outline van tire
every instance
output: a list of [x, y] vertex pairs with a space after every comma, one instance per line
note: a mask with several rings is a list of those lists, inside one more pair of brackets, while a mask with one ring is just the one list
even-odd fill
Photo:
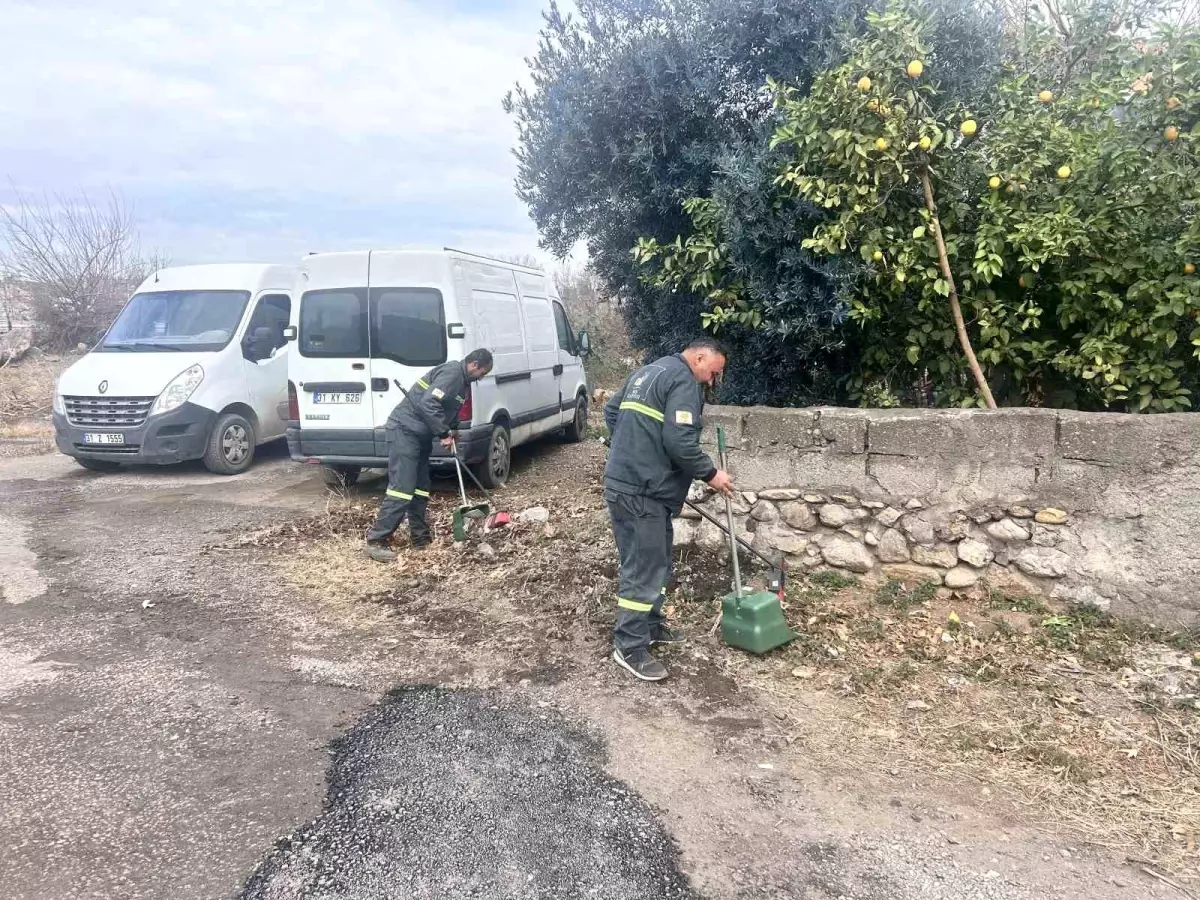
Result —
[[584, 440], [587, 432], [588, 412], [588, 402], [586, 394], [580, 394], [577, 398], [573, 419], [564, 429], [564, 434], [567, 441], [573, 443], [578, 443]]
[[493, 425], [484, 462], [478, 472], [481, 483], [490, 490], [501, 487], [506, 483], [511, 467], [511, 437], [507, 425], [501, 422]]
[[256, 437], [253, 424], [245, 417], [235, 412], [229, 412], [219, 416], [210, 434], [203, 457], [203, 463], [208, 470], [216, 474], [229, 475], [238, 474], [247, 470], [253, 462], [256, 446]]
[[75, 458], [75, 462], [82, 467], [90, 471], [107, 473], [114, 472], [120, 469], [120, 463], [114, 461], [86, 458]]
[[358, 481], [361, 473], [361, 467], [355, 466], [331, 466], [321, 465], [321, 471], [322, 479], [327, 486], [334, 489], [353, 487]]

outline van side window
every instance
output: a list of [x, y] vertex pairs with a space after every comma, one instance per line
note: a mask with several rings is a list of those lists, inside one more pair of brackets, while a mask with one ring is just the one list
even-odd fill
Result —
[[307, 357], [368, 357], [367, 289], [326, 289], [306, 292], [301, 298], [300, 307], [298, 344], [301, 355]]
[[388, 359], [407, 366], [434, 366], [446, 361], [447, 353], [445, 322], [442, 295], [437, 289], [388, 287], [370, 289], [372, 334], [371, 339], [372, 357]]
[[272, 336], [271, 351], [277, 350], [287, 344], [283, 333], [290, 320], [291, 300], [287, 294], [268, 294], [260, 298], [246, 330], [246, 335], [252, 336], [258, 328], [269, 328]]
[[559, 302], [553, 301], [553, 307], [557, 331], [559, 348], [572, 355], [577, 355], [573, 333], [565, 310]]

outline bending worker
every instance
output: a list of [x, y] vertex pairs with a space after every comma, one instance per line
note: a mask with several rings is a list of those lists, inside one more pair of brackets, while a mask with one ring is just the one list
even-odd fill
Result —
[[652, 644], [682, 643], [683, 636], [667, 627], [661, 610], [673, 564], [673, 516], [679, 515], [693, 480], [701, 480], [720, 493], [732, 493], [731, 475], [715, 467], [698, 443], [702, 424], [703, 385], [712, 385], [725, 367], [726, 355], [720, 344], [708, 338], [692, 342], [681, 354], [663, 357], [633, 373], [605, 405], [605, 420], [612, 439], [604, 477], [604, 493], [620, 557], [617, 612], [614, 628], [614, 661], [640, 679], [654, 682], [667, 677], [667, 669], [648, 652]]
[[435, 437], [445, 449], [452, 449], [459, 412], [468, 395], [470, 384], [488, 375], [493, 365], [493, 356], [487, 349], [476, 349], [461, 361], [453, 360], [436, 367], [417, 380], [386, 421], [389, 449], [387, 492], [373, 527], [366, 534], [366, 552], [374, 561], [389, 562], [396, 558], [395, 552], [388, 547], [388, 540], [407, 515], [409, 522], [412, 548], [420, 549], [432, 541], [425, 515], [430, 489], [429, 461]]

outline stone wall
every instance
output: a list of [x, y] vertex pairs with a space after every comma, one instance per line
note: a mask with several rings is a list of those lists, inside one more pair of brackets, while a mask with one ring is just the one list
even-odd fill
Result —
[[[758, 549], [785, 554], [792, 568], [813, 571], [833, 568], [871, 576], [931, 581], [961, 591], [984, 583], [1008, 592], [1035, 593], [1168, 624], [1200, 624], [1200, 415], [1135, 416], [1032, 409], [976, 410], [918, 410], [782, 409], [707, 407], [703, 442], [715, 458], [715, 427], [722, 424], [727, 434], [730, 467], [740, 492], [735, 503], [739, 531]], [[718, 550], [727, 545], [719, 531], [686, 508], [675, 541]], [[694, 496], [723, 518], [724, 502], [699, 490]]]

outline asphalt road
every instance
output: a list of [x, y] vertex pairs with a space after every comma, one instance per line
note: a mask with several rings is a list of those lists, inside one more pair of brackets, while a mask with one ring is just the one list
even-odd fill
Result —
[[0, 760], [0, 895], [7, 900], [74, 900], [78, 898], [208, 900], [237, 894], [249, 898], [522, 897], [689, 897], [673, 844], [637, 796], [604, 773], [601, 747], [551, 714], [480, 693], [410, 688], [374, 706], [386, 688], [359, 663], [383, 652], [376, 643], [310, 616], [267, 574], [208, 548], [228, 537], [323, 504], [324, 490], [307, 469], [292, 465], [277, 451], [243, 477], [224, 480], [193, 466], [96, 476], [53, 454], [0, 462]]

